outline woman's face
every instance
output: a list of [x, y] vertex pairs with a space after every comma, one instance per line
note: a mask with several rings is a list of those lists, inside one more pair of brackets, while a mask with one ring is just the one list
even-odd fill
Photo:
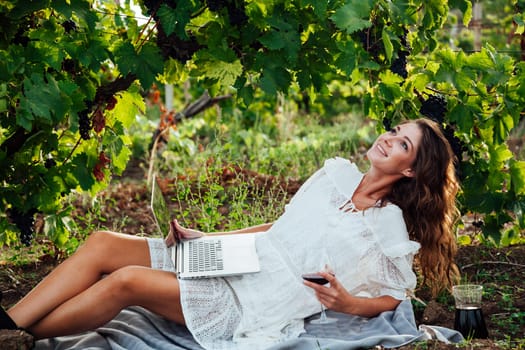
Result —
[[416, 123], [406, 123], [395, 127], [390, 131], [379, 136], [367, 153], [368, 158], [372, 165], [374, 167], [389, 175], [399, 174], [410, 177], [414, 176], [412, 169], [422, 137], [422, 131]]

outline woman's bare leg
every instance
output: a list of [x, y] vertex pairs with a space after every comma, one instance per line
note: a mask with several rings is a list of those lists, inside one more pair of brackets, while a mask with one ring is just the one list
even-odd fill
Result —
[[37, 339], [78, 333], [84, 331], [94, 329], [105, 324], [113, 318], [125, 307], [134, 305], [141, 306], [155, 313], [173, 321], [184, 324], [180, 302], [179, 286], [178, 281], [174, 273], [137, 266], [128, 266], [115, 271], [86, 290], [62, 304], [38, 322], [28, 329]]
[[111, 273], [125, 266], [133, 265], [150, 267], [149, 249], [145, 238], [109, 232], [94, 232], [74, 254], [57, 267], [29, 293], [7, 312], [18, 326], [28, 329], [34, 324], [63, 303], [81, 293], [100, 280], [103, 275]]

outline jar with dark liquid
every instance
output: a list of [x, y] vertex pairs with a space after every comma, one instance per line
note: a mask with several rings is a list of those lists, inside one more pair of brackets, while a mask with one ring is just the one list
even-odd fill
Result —
[[488, 338], [488, 332], [485, 323], [484, 318], [481, 307], [471, 306], [472, 307], [466, 306], [462, 308], [456, 308], [455, 314], [455, 318], [454, 329], [460, 332], [466, 339], [477, 338]]
[[483, 288], [481, 285], [469, 284], [453, 286], [453, 295], [455, 299], [455, 316], [454, 329], [460, 332], [466, 339], [479, 338], [488, 338], [488, 332], [485, 323], [481, 305], [482, 292]]

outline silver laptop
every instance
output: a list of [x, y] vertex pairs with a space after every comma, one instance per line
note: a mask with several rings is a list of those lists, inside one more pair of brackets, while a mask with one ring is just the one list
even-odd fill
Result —
[[[229, 276], [256, 272], [260, 271], [259, 258], [256, 251], [255, 242], [255, 233], [245, 233], [247, 234], [216, 235], [204, 236], [196, 239], [180, 240], [172, 251], [172, 256], [179, 278], [195, 278]], [[157, 226], [163, 237], [168, 236], [171, 217], [165, 200], [154, 173], [152, 181], [151, 196], [151, 209]]]

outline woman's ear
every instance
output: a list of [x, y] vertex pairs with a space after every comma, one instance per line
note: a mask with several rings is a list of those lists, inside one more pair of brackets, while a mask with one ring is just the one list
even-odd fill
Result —
[[408, 168], [404, 170], [403, 169], [402, 174], [406, 177], [407, 177], [411, 178], [415, 176], [415, 173], [413, 169], [412, 168]]

